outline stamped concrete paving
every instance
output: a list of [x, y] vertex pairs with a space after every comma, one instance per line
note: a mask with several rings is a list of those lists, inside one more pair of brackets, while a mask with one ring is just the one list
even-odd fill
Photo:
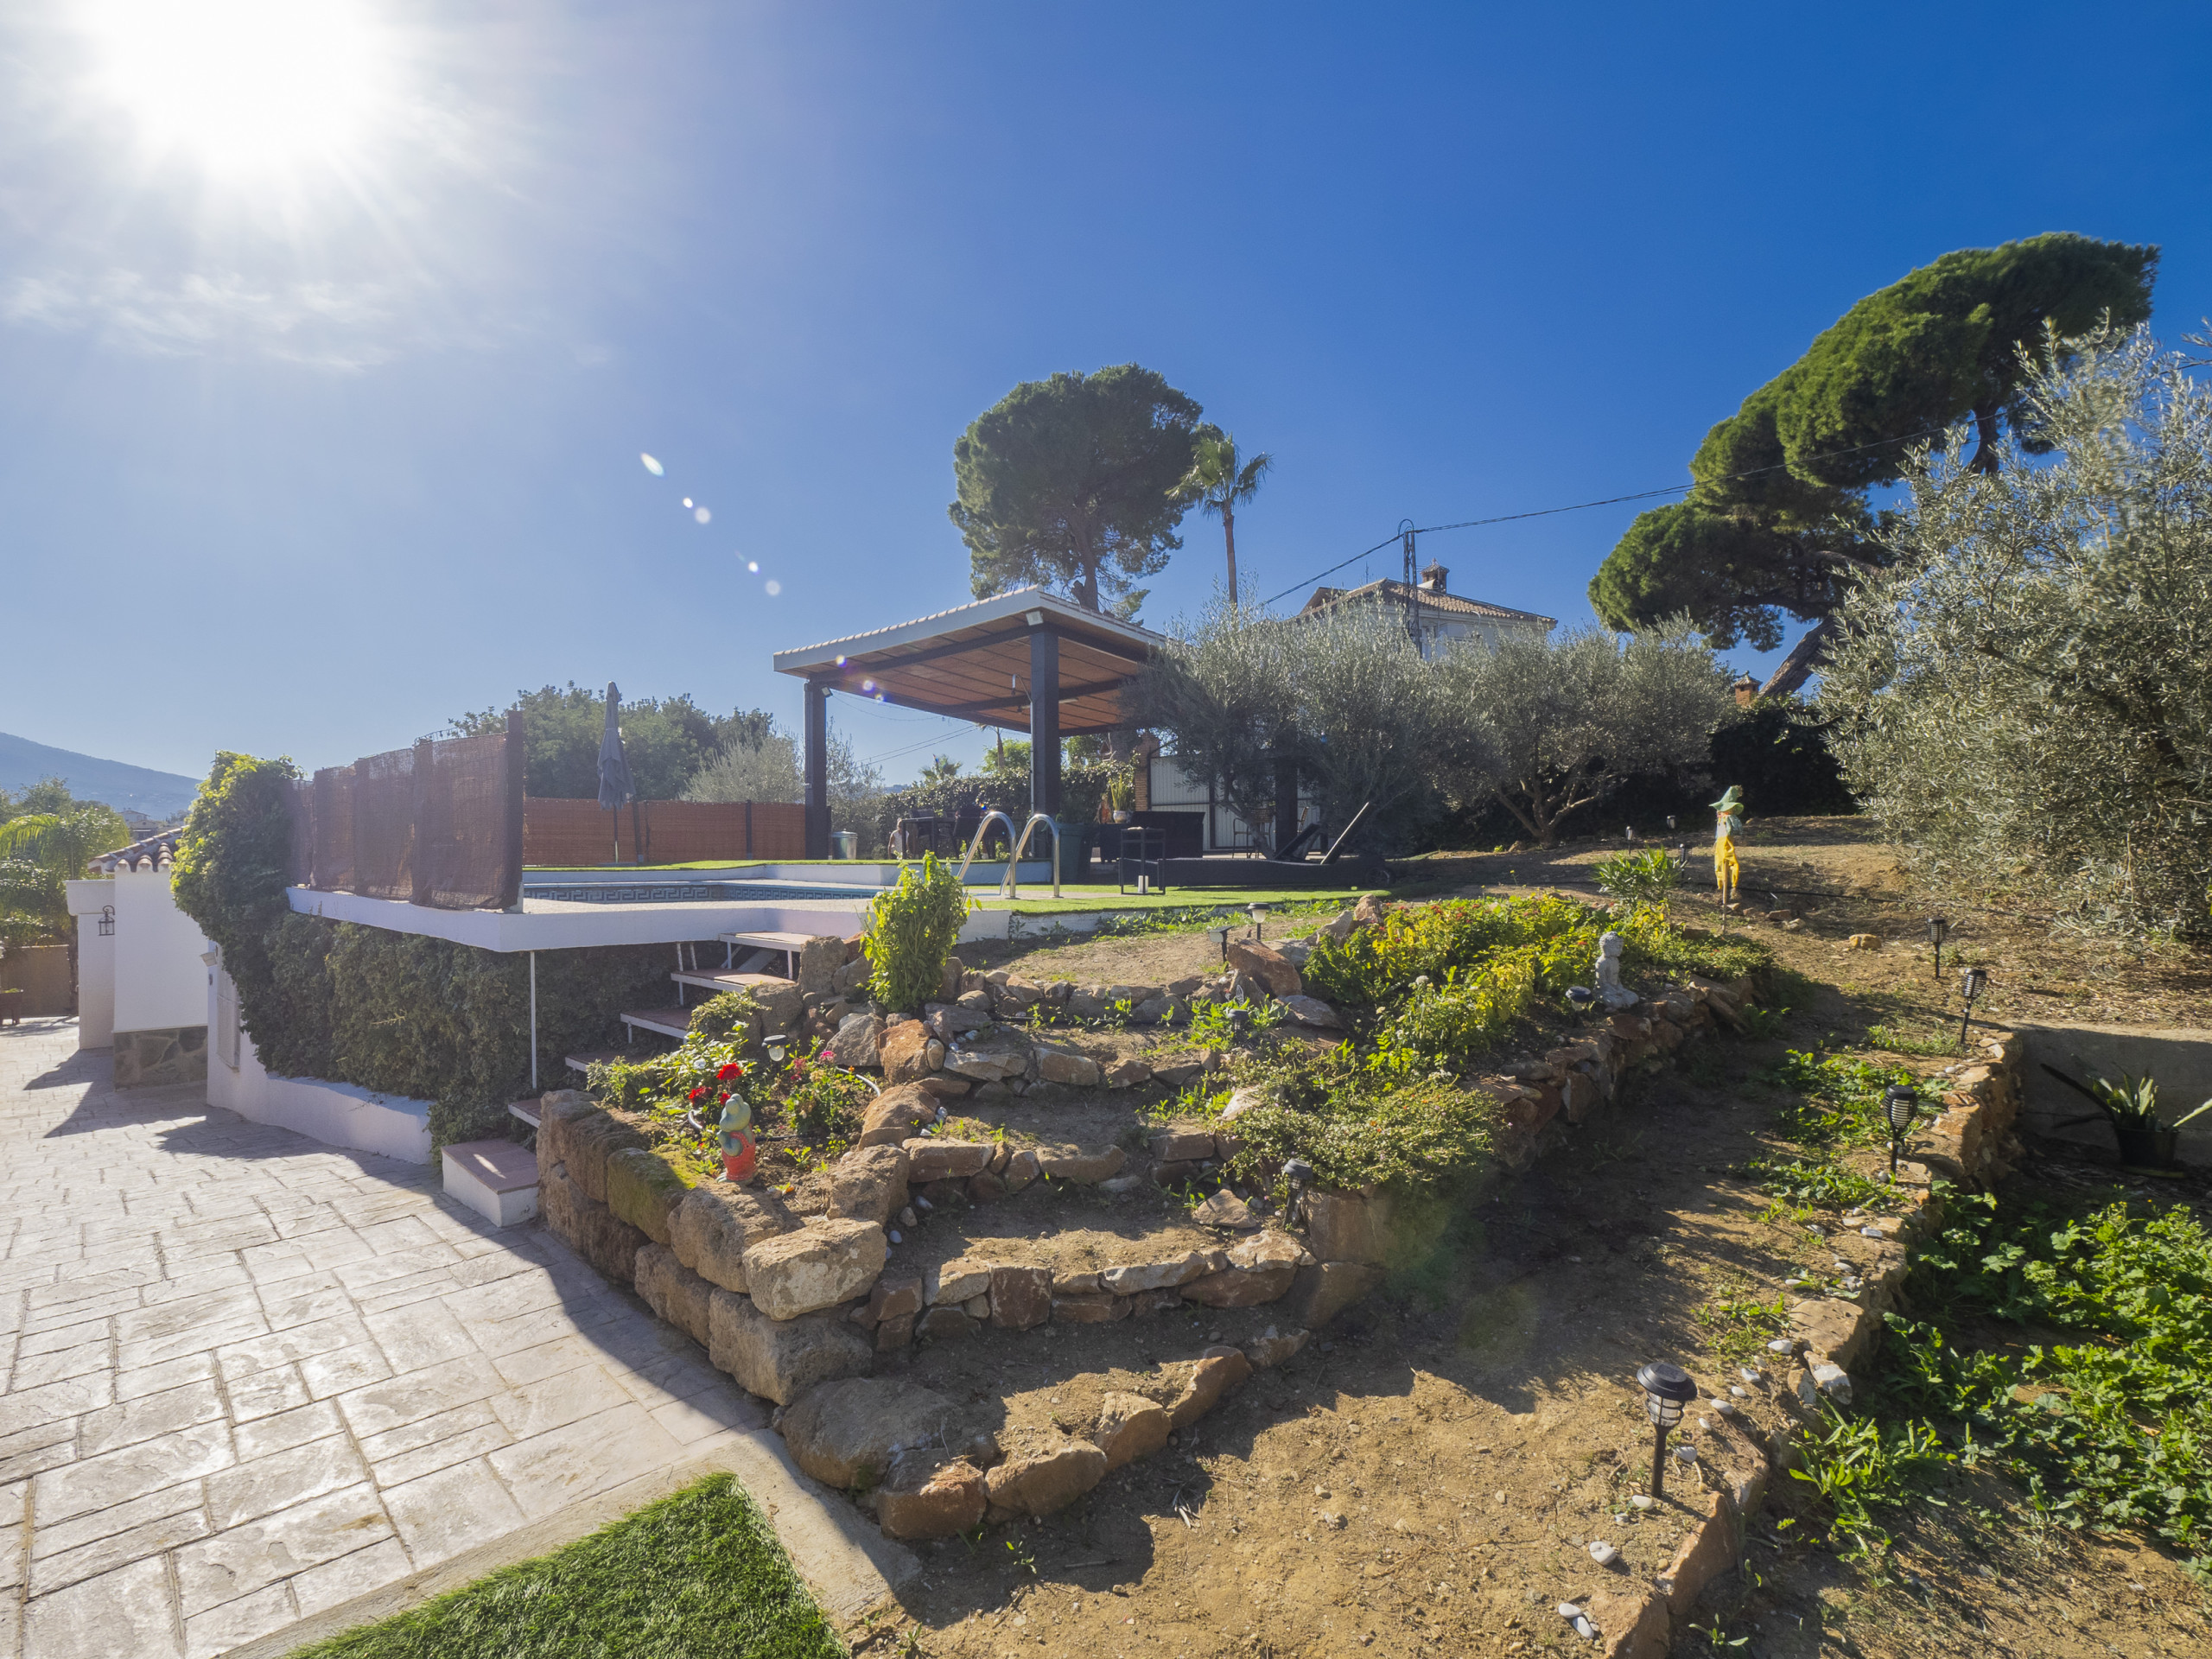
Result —
[[542, 1548], [563, 1516], [592, 1516], [591, 1501], [704, 1465], [737, 1468], [770, 1505], [803, 1573], [849, 1607], [880, 1592], [883, 1552], [795, 1481], [754, 1401], [537, 1225], [497, 1230], [438, 1192], [436, 1171], [323, 1145], [207, 1106], [199, 1088], [112, 1090], [105, 1052], [78, 1053], [73, 1021], [41, 1021], [0, 1031], [0, 1659], [221, 1655], [367, 1599], [364, 1609], [402, 1604], [458, 1567], [499, 1559], [503, 1539]]

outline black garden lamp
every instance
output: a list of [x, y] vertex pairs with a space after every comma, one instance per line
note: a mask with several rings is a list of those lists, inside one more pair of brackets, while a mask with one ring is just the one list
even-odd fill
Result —
[[1961, 982], [1963, 1004], [1961, 1031], [1959, 1041], [1962, 1052], [1967, 1042], [1974, 1003], [1986, 988], [1988, 977], [1986, 970], [1979, 967], [1969, 967], [1963, 970]]
[[1566, 999], [1578, 1016], [1586, 1015], [1597, 1001], [1597, 994], [1591, 987], [1578, 984], [1567, 988], [1564, 994]]
[[1941, 916], [1929, 917], [1927, 925], [1927, 935], [1933, 950], [1935, 979], [1941, 980], [1941, 952], [1949, 925], [1948, 918]]
[[1637, 1374], [1637, 1382], [1646, 1392], [1647, 1415], [1656, 1432], [1651, 1476], [1651, 1496], [1656, 1502], [1663, 1496], [1663, 1472], [1666, 1442], [1669, 1432], [1681, 1423], [1686, 1407], [1696, 1398], [1696, 1387], [1687, 1373], [1669, 1362], [1657, 1361], [1644, 1364]]
[[1263, 903], [1254, 902], [1248, 905], [1247, 909], [1252, 925], [1254, 940], [1258, 941], [1263, 938], [1263, 923], [1269, 907]]
[[785, 1062], [790, 1039], [781, 1033], [767, 1035], [764, 1039], [764, 1046], [771, 1062], [780, 1068]]
[[1676, 815], [1668, 815], [1666, 821], [1668, 829], [1670, 833], [1675, 831], [1677, 825]]
[[1889, 1086], [1885, 1095], [1885, 1111], [1889, 1132], [1890, 1147], [1889, 1169], [1893, 1179], [1897, 1170], [1900, 1149], [1917, 1116], [1919, 1097], [1916, 1090], [1909, 1085], [1899, 1084]]

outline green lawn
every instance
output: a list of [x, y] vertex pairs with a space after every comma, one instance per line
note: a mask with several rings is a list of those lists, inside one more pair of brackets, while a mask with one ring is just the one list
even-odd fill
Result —
[[552, 1554], [515, 1565], [415, 1609], [295, 1652], [293, 1659], [842, 1659], [847, 1651], [791, 1568], [770, 1526], [731, 1475], [718, 1473]]

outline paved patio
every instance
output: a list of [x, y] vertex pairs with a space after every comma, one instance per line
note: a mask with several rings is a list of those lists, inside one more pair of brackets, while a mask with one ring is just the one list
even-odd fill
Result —
[[105, 1052], [78, 1053], [73, 1021], [32, 1021], [0, 1032], [0, 1659], [170, 1659], [285, 1646], [354, 1612], [404, 1604], [461, 1575], [589, 1529], [624, 1491], [660, 1488], [704, 1464], [736, 1468], [770, 1508], [802, 1571], [836, 1600], [861, 1604], [884, 1588], [868, 1558], [889, 1559], [795, 1479], [755, 1401], [537, 1224], [498, 1230], [440, 1194], [436, 1170], [340, 1150], [208, 1107], [199, 1088], [114, 1091]]

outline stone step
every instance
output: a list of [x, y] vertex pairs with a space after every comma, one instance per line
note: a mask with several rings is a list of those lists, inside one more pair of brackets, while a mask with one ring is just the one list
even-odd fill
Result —
[[444, 1191], [501, 1228], [535, 1217], [538, 1209], [539, 1170], [536, 1154], [518, 1143], [505, 1140], [486, 1140], [447, 1145], [442, 1150]]

